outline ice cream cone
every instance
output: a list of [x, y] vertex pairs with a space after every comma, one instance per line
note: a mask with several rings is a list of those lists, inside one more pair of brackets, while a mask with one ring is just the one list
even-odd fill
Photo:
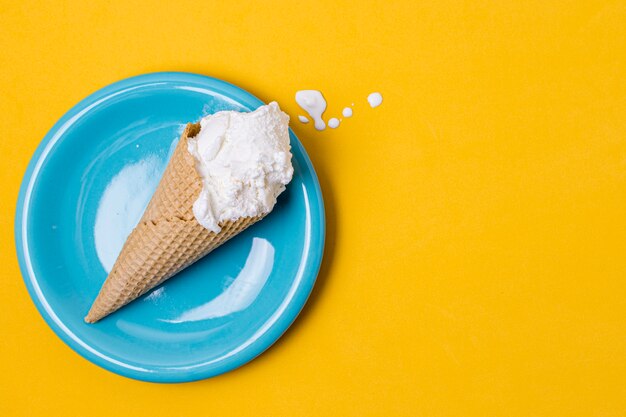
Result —
[[187, 141], [200, 132], [200, 123], [187, 125], [168, 164], [161, 180], [139, 223], [126, 240], [122, 250], [85, 319], [89, 323], [94, 323], [132, 301], [204, 256], [263, 217], [248, 217], [222, 223], [220, 233], [210, 232], [196, 221], [192, 210], [194, 201], [202, 190], [202, 181], [196, 170], [194, 157], [188, 152]]

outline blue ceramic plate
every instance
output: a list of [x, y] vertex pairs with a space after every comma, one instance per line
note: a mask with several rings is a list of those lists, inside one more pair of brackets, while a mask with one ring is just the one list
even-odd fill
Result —
[[20, 190], [15, 227], [17, 252], [23, 276], [31, 296], [47, 323], [70, 347], [89, 360], [109, 370], [128, 377], [154, 382], [181, 382], [207, 378], [233, 369], [253, 359], [275, 342], [294, 320], [310, 294], [322, 259], [325, 225], [322, 195], [312, 164], [298, 139], [290, 131], [295, 175], [270, 215], [164, 284], [96, 324], [84, 324], [83, 319], [107, 275], [126, 237], [139, 219], [155, 188], [184, 125], [219, 110], [251, 111], [264, 103], [251, 94], [223, 81], [199, 75], [183, 73], [156, 73], [123, 80], [94, 93], [70, 110], [46, 135], [29, 164]]

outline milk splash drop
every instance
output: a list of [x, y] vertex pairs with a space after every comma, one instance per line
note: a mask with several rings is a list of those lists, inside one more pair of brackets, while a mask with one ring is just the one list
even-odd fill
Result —
[[326, 109], [327, 104], [321, 92], [316, 90], [301, 90], [296, 92], [295, 99], [298, 104], [305, 110], [314, 121], [315, 130], [316, 129], [321, 131], [325, 129], [326, 125], [322, 118], [323, 113]]

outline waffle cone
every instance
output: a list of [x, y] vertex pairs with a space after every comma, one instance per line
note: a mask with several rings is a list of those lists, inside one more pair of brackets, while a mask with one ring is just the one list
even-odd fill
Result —
[[179, 141], [155, 192], [138, 224], [128, 237], [115, 263], [85, 319], [89, 323], [93, 323], [113, 312], [145, 293], [204, 256], [263, 217], [244, 218], [220, 224], [222, 230], [218, 233], [211, 232], [199, 224], [195, 218], [192, 211], [193, 203], [202, 189], [202, 181], [195, 168], [195, 160], [187, 149], [188, 138], [194, 137], [200, 131], [200, 124], [188, 124]]

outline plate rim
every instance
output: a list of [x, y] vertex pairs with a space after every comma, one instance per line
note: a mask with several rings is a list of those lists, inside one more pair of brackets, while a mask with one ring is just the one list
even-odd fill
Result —
[[21, 181], [16, 207], [14, 229], [16, 251], [21, 274], [29, 294], [39, 313], [48, 325], [61, 340], [79, 355], [96, 365], [109, 371], [126, 377], [147, 382], [168, 383], [192, 382], [216, 376], [235, 369], [251, 361], [268, 349], [282, 336], [293, 323], [305, 305], [311, 293], [320, 270], [325, 247], [326, 228], [325, 209], [321, 187], [314, 167], [304, 147], [293, 131], [289, 128], [291, 143], [301, 154], [310, 173], [319, 210], [311, 220], [319, 232], [311, 234], [310, 262], [303, 275], [303, 279], [291, 301], [266, 331], [237, 353], [216, 363], [203, 363], [198, 366], [170, 367], [166, 369], [159, 367], [151, 367], [134, 369], [115, 363], [120, 361], [107, 359], [98, 354], [97, 350], [81, 340], [59, 319], [53, 317], [54, 311], [48, 304], [42, 291], [36, 286], [37, 278], [28, 268], [24, 252], [28, 241], [24, 236], [23, 220], [27, 195], [37, 179], [37, 167], [47, 156], [53, 145], [63, 138], [62, 128], [74, 118], [79, 119], [82, 113], [87, 111], [113, 94], [144, 86], [172, 83], [188, 83], [199, 84], [232, 100], [255, 106], [264, 105], [263, 101], [247, 91], [226, 81], [210, 76], [187, 72], [153, 72], [134, 76], [117, 81], [93, 92], [73, 106], [51, 127], [38, 145], [28, 164]]

